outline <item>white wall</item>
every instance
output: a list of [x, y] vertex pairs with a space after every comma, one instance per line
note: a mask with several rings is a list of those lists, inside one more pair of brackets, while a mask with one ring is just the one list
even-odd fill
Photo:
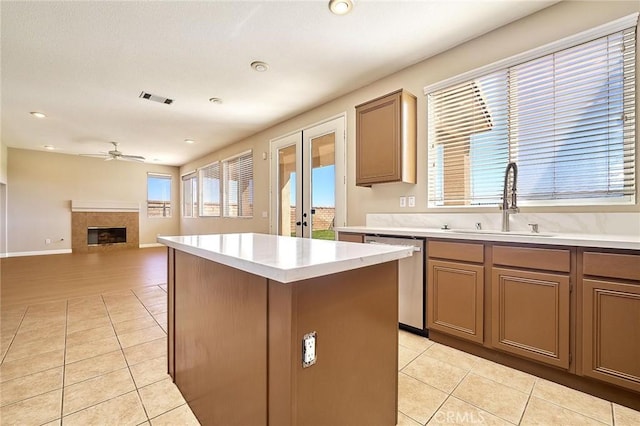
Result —
[[[262, 160], [261, 153], [269, 150], [269, 140], [344, 112], [347, 116], [347, 225], [365, 225], [366, 213], [423, 213], [462, 212], [462, 209], [427, 209], [427, 147], [426, 99], [423, 93], [423, 87], [459, 74], [543, 45], [614, 20], [640, 10], [640, 2], [635, 1], [564, 1], [415, 65], [304, 113], [250, 137], [236, 144], [187, 164], [180, 169], [185, 173], [209, 162], [246, 149], [254, 149], [255, 174], [254, 219], [228, 219], [210, 218], [181, 220], [182, 233], [230, 232], [241, 231], [268, 232], [268, 221], [260, 216], [261, 211], [269, 211], [269, 193], [268, 162]], [[371, 188], [355, 187], [355, 105], [377, 97], [403, 87], [418, 97], [418, 125], [417, 132], [418, 144], [417, 185], [399, 183], [375, 185]], [[582, 208], [523, 208], [522, 212], [568, 211], [590, 211], [594, 212], [639, 211], [639, 204], [633, 206], [605, 206]], [[399, 208], [398, 199], [399, 195], [414, 195], [416, 199], [416, 208]], [[487, 211], [497, 211], [497, 207], [483, 209]], [[640, 91], [638, 91], [637, 105], [640, 105]]]
[[[8, 235], [7, 254], [12, 254], [71, 249], [71, 200], [135, 202], [140, 204], [140, 244], [155, 244], [157, 234], [174, 235], [179, 234], [179, 220], [177, 212], [170, 218], [148, 218], [146, 209], [147, 189], [147, 172], [165, 173], [173, 175], [172, 196], [172, 206], [179, 206], [179, 176], [177, 167], [119, 161], [106, 162], [100, 159], [55, 153], [9, 148], [7, 174], [7, 209]], [[44, 244], [47, 238], [52, 240], [52, 244]]]

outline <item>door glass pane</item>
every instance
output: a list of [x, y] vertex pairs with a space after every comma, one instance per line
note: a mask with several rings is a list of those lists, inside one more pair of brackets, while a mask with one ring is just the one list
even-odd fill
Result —
[[335, 133], [330, 133], [319, 137], [311, 139], [311, 216], [312, 238], [334, 240], [335, 236], [334, 228], [335, 214]]
[[279, 219], [278, 234], [285, 236], [296, 236], [296, 176], [296, 146], [292, 145], [278, 150], [278, 207]]

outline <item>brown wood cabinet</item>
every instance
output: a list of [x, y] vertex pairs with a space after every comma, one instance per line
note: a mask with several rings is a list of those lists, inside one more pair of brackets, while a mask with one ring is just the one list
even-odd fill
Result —
[[565, 369], [569, 369], [570, 357], [569, 352], [570, 334], [570, 251], [562, 249], [543, 249], [527, 247], [494, 246], [491, 285], [491, 342], [493, 347], [520, 356]]
[[338, 235], [338, 241], [340, 241], [362, 243], [364, 242], [364, 234], [339, 232]]
[[436, 241], [428, 241], [428, 252], [427, 311], [427, 325], [430, 330], [435, 330], [477, 343], [482, 343], [484, 339], [483, 327], [484, 305], [484, 281], [483, 244]]
[[390, 182], [399, 182], [416, 183], [416, 97], [407, 91], [401, 89], [386, 95], [356, 106], [356, 186], [370, 186], [374, 184]]
[[582, 371], [584, 375], [640, 392], [640, 256], [616, 253], [585, 252], [583, 256], [582, 303]]

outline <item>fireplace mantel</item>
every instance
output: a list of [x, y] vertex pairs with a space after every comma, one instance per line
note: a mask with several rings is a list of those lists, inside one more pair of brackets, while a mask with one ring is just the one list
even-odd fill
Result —
[[71, 212], [139, 212], [140, 208], [139, 203], [133, 202], [102, 201], [93, 201], [71, 200]]

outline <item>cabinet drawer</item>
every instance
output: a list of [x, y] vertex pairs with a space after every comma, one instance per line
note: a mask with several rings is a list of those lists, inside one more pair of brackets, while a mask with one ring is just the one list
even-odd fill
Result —
[[434, 258], [440, 258], [452, 260], [481, 263], [484, 261], [484, 255], [483, 244], [475, 243], [448, 242], [440, 241], [428, 241], [428, 256]]
[[585, 252], [583, 255], [583, 271], [584, 275], [618, 278], [621, 279], [640, 280], [640, 256], [634, 255], [607, 253], [591, 252]]
[[339, 232], [338, 236], [338, 240], [341, 241], [350, 242], [363, 243], [364, 241], [364, 234], [354, 233], [349, 233]]
[[566, 249], [544, 249], [524, 247], [502, 246], [493, 246], [493, 264], [497, 265], [545, 270], [561, 272], [570, 272], [570, 250]]

